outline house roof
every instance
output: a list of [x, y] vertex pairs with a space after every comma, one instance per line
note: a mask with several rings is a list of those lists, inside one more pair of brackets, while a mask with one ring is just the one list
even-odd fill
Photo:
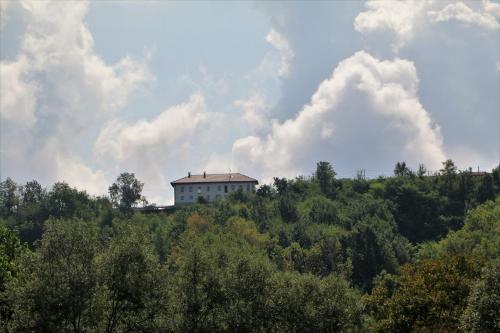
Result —
[[203, 174], [197, 175], [191, 175], [171, 182], [172, 186], [180, 184], [208, 183], [231, 182], [254, 182], [258, 184], [258, 181], [255, 179], [239, 173], [228, 173], [224, 174], [207, 174], [204, 176]]

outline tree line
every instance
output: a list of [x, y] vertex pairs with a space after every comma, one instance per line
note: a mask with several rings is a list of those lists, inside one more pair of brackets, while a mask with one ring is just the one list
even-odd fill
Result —
[[459, 172], [449, 159], [438, 174], [428, 177], [422, 164], [415, 173], [402, 162], [396, 163], [393, 177], [338, 179], [330, 162], [319, 162], [311, 175], [290, 179], [275, 177], [272, 185], [262, 185], [254, 194], [236, 190], [224, 201], [197, 204], [176, 208], [173, 212], [148, 214], [135, 211], [134, 207], [146, 199], [141, 195], [143, 184], [130, 173], [121, 174], [109, 189], [109, 196], [93, 197], [60, 181], [47, 190], [35, 181], [17, 184], [10, 179], [0, 182], [0, 317], [2, 330], [6, 332], [401, 332], [493, 332], [500, 330], [500, 178], [498, 168], [486, 173]]

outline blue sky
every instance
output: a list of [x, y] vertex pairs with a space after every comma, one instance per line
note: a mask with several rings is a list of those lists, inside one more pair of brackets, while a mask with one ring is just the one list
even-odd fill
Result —
[[395, 162], [404, 160], [415, 169], [422, 162], [431, 170], [438, 170], [443, 159], [452, 158], [461, 169], [470, 167], [488, 170], [498, 165], [500, 145], [500, 4], [496, 1], [420, 1], [252, 2], [68, 1], [60, 2], [1, 1], [0, 54], [1, 178], [11, 177], [20, 183], [35, 178], [47, 186], [60, 179], [94, 194], [103, 194], [121, 171], [134, 172], [145, 184], [145, 196], [158, 204], [173, 202], [170, 182], [188, 173], [240, 171], [268, 183], [275, 176], [310, 175], [318, 160], [330, 161], [341, 177], [353, 176], [361, 168], [369, 177], [391, 174]]

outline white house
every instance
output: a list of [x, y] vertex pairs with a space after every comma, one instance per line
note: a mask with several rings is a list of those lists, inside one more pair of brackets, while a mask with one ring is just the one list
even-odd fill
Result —
[[193, 175], [189, 172], [187, 177], [182, 178], [172, 182], [171, 183], [174, 189], [174, 199], [175, 205], [180, 205], [198, 202], [198, 197], [203, 197], [207, 202], [212, 202], [218, 199], [223, 199], [232, 192], [236, 191], [240, 189], [245, 192], [254, 192], [258, 181], [255, 179], [239, 173], [213, 174], [208, 174], [204, 173], [200, 175]]

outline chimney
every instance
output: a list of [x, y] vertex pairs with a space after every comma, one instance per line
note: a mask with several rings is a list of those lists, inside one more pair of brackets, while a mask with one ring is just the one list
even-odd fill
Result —
[[203, 174], [203, 178], [206, 178], [206, 172], [204, 170]]
[[189, 170], [188, 174], [188, 178], [191, 178], [191, 172]]

